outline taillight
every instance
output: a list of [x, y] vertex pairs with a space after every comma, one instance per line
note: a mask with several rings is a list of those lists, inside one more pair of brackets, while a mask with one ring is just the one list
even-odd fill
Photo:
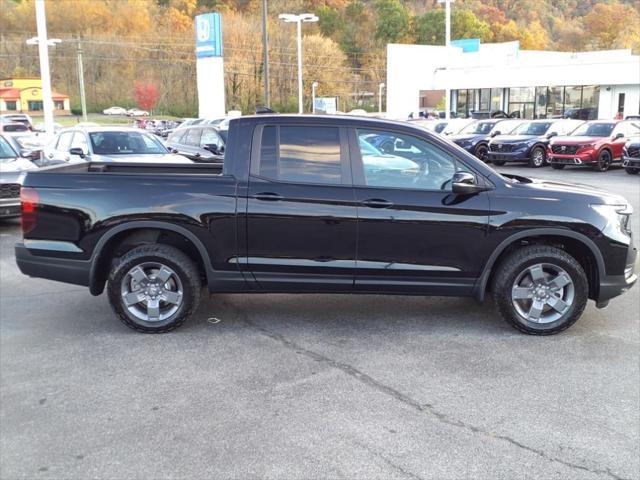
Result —
[[21, 209], [22, 215], [21, 217], [22, 231], [24, 235], [30, 232], [36, 227], [37, 219], [37, 208], [39, 200], [39, 196], [36, 189], [29, 187], [22, 187], [20, 191]]

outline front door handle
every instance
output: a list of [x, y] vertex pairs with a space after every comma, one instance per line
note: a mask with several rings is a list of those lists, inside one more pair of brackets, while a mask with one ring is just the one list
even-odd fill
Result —
[[374, 199], [369, 199], [362, 201], [362, 205], [372, 208], [389, 208], [393, 206], [393, 202], [388, 201], [383, 199], [373, 198]]
[[257, 193], [251, 196], [255, 199], [257, 200], [268, 201], [279, 201], [283, 199], [284, 198], [280, 195], [276, 193], [270, 192], [260, 192], [262, 193]]

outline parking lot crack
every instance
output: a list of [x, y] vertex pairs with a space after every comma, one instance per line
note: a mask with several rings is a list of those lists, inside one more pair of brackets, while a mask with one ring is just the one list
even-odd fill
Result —
[[617, 480], [628, 480], [614, 473], [609, 469], [592, 468], [557, 457], [550, 455], [543, 451], [527, 445], [506, 435], [500, 435], [480, 427], [450, 417], [446, 414], [437, 410], [434, 406], [428, 403], [422, 403], [403, 393], [379, 381], [367, 374], [350, 365], [304, 347], [287, 338], [281, 334], [266, 328], [254, 322], [236, 306], [233, 305], [241, 320], [251, 328], [278, 342], [287, 348], [305, 356], [317, 362], [322, 363], [339, 370], [369, 387], [388, 396], [417, 411], [429, 414], [438, 421], [447, 425], [465, 430], [473, 434], [508, 443], [515, 447], [540, 457], [548, 461], [557, 463], [572, 469], [608, 477]]
[[365, 444], [360, 442], [353, 442], [357, 445], [381, 460], [386, 464], [396, 471], [408, 478], [416, 480], [423, 480], [421, 477], [392, 461], [384, 455]]

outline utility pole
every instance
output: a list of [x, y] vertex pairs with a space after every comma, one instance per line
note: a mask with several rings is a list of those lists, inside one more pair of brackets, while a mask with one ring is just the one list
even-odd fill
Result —
[[[451, 3], [455, 0], [438, 0], [439, 3], [445, 3], [445, 46], [450, 48], [451, 42]], [[446, 88], [445, 91], [445, 119], [450, 120], [450, 112], [451, 108], [450, 103], [450, 96], [451, 94], [450, 89]]]
[[382, 92], [385, 86], [385, 83], [379, 83], [378, 94], [378, 112], [381, 117], [382, 114]]
[[82, 53], [82, 46], [79, 38], [78, 37], [77, 46], [77, 68], [78, 82], [80, 93], [80, 97], [83, 121], [87, 123], [87, 115], [86, 102], [84, 80], [83, 64]]
[[54, 135], [53, 114], [53, 105], [51, 83], [49, 66], [48, 45], [45, 6], [44, 0], [36, 0], [35, 3], [37, 30], [37, 41], [39, 53], [40, 73], [42, 85], [44, 118], [45, 132], [49, 135]]
[[266, 106], [270, 108], [270, 89], [269, 66], [268, 43], [267, 20], [267, 0], [262, 0], [262, 13], [263, 47], [263, 60], [264, 82], [264, 98]]

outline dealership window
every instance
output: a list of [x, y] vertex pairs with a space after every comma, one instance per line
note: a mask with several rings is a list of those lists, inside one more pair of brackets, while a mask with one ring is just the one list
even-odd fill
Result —
[[28, 110], [31, 111], [41, 111], [43, 108], [43, 102], [41, 101], [29, 100], [28, 103]]
[[64, 101], [60, 100], [56, 100], [55, 102], [54, 100], [54, 109], [59, 110], [64, 110]]
[[582, 103], [581, 107], [583, 111], [583, 114], [580, 119], [583, 120], [593, 120], [598, 118], [599, 99], [600, 87], [598, 86], [584, 86], [582, 94]]
[[491, 91], [491, 110], [502, 110], [503, 107], [502, 102], [502, 89], [498, 88], [492, 88]]
[[479, 109], [480, 111], [484, 111], [489, 110], [491, 95], [491, 89], [481, 89], [478, 91], [479, 97]]
[[578, 111], [581, 107], [582, 99], [582, 86], [573, 86], [571, 87], [565, 87], [564, 117], [571, 118], [578, 115]]
[[516, 117], [526, 119], [534, 119], [535, 103], [535, 87], [517, 87], [509, 89], [509, 102], [508, 113]]
[[17, 109], [17, 102], [15, 101], [5, 101], [6, 109], [8, 111], [16, 111]]

